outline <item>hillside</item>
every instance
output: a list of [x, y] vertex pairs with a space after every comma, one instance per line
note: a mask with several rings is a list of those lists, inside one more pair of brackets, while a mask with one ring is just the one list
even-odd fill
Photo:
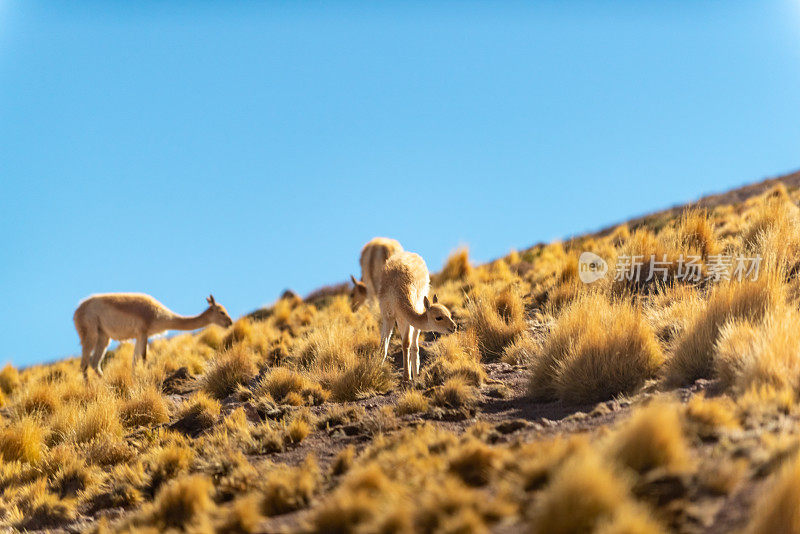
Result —
[[[388, 362], [379, 359], [379, 316], [375, 302], [352, 311], [346, 285], [332, 286], [302, 298], [288, 292], [272, 306], [239, 319], [229, 330], [216, 327], [151, 342], [146, 364], [131, 372], [132, 345], [124, 344], [107, 356], [103, 379], [92, 374], [86, 384], [74, 359], [18, 370], [8, 365], [0, 374], [0, 525], [7, 530], [90, 532], [531, 532], [536, 533], [761, 532], [800, 531], [800, 417], [800, 277], [800, 172], [636, 219], [589, 235], [521, 250], [485, 265], [472, 266], [466, 250], [456, 251], [432, 278], [433, 291], [452, 313], [459, 330], [451, 335], [422, 334], [421, 380], [412, 387], [400, 380], [400, 343], [394, 335]], [[584, 284], [578, 257], [587, 250], [608, 262], [607, 276]]]

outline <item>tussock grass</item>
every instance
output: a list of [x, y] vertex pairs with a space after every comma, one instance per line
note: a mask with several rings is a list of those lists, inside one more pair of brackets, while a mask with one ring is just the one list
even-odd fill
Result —
[[599, 456], [587, 451], [567, 461], [554, 477], [536, 501], [532, 510], [531, 533], [551, 534], [581, 532], [591, 532], [595, 529], [609, 523], [618, 524], [629, 521], [626, 516], [636, 516], [638, 523], [647, 524], [647, 532], [656, 532], [660, 530], [657, 524], [645, 514], [631, 498], [628, 485], [625, 480], [608, 467]]
[[468, 302], [468, 323], [470, 328], [474, 329], [481, 353], [487, 358], [496, 360], [500, 358], [505, 348], [521, 337], [527, 328], [523, 298], [514, 289], [507, 288], [494, 295], [486, 291], [476, 293]]
[[679, 472], [687, 469], [690, 464], [689, 448], [685, 438], [679, 405], [662, 401], [656, 401], [636, 412], [628, 422], [619, 429], [612, 439], [609, 453], [623, 465], [640, 473], [659, 468], [669, 472]]
[[218, 399], [222, 399], [233, 393], [237, 386], [245, 384], [254, 377], [257, 371], [253, 352], [244, 345], [240, 344], [221, 354], [212, 361], [208, 370], [200, 379], [203, 390]]
[[722, 283], [714, 287], [706, 305], [696, 311], [686, 330], [677, 342], [674, 353], [668, 362], [666, 369], [666, 381], [672, 385], [680, 385], [690, 383], [699, 378], [708, 378], [712, 376], [714, 356], [714, 347], [718, 340], [720, 332], [727, 322], [736, 320], [759, 321], [769, 312], [779, 305], [783, 300], [782, 289], [779, 278], [775, 276], [763, 275], [756, 281]]
[[308, 456], [298, 467], [278, 466], [272, 470], [264, 484], [261, 505], [261, 509], [265, 515], [270, 516], [278, 515], [307, 507], [321, 482], [321, 475], [316, 459], [312, 456]]
[[213, 426], [219, 416], [221, 408], [219, 402], [200, 391], [193, 395], [183, 403], [178, 412], [179, 419], [183, 421], [183, 427], [191, 431], [201, 431], [209, 428]]
[[0, 371], [0, 390], [7, 395], [11, 395], [21, 386], [21, 382], [18, 370], [10, 364], [6, 364]]
[[152, 514], [152, 522], [161, 529], [174, 528], [188, 531], [191, 527], [202, 528], [216, 507], [211, 497], [212, 483], [208, 478], [202, 475], [190, 475], [174, 481], [161, 490], [156, 497]]
[[440, 337], [430, 348], [433, 357], [431, 362], [422, 369], [422, 381], [426, 386], [431, 387], [444, 384], [449, 378], [459, 378], [474, 386], [479, 386], [486, 380], [486, 374], [480, 363], [480, 354], [478, 350], [476, 337], [473, 331], [461, 331], [454, 334]]
[[42, 456], [44, 446], [43, 439], [43, 430], [37, 422], [29, 418], [24, 418], [17, 421], [12, 422], [0, 431], [0, 456], [6, 461], [18, 461], [30, 463], [35, 463], [39, 461]]
[[462, 247], [450, 254], [438, 276], [438, 281], [457, 280], [463, 280], [469, 277], [473, 273], [473, 268], [469, 260], [469, 252], [466, 247]]
[[777, 532], [795, 532], [800, 531], [800, 509], [797, 505], [800, 500], [800, 460], [795, 456], [775, 477], [770, 486], [757, 501], [753, 508], [754, 513], [746, 531], [751, 534], [769, 534]]
[[413, 390], [406, 390], [400, 397], [397, 402], [396, 412], [400, 415], [407, 415], [426, 412], [429, 407], [428, 399], [419, 391], [411, 389]]
[[557, 398], [565, 402], [578, 403], [604, 400], [618, 394], [633, 392], [644, 384], [645, 380], [655, 375], [664, 358], [655, 336], [640, 312], [627, 302], [611, 300], [601, 294], [594, 293], [582, 297], [569, 306], [559, 317], [541, 352], [533, 361], [529, 392], [536, 398], [548, 399]]
[[165, 423], [169, 421], [169, 409], [166, 401], [159, 391], [153, 387], [147, 387], [138, 391], [129, 399], [123, 402], [120, 409], [120, 417], [125, 426], [129, 427], [150, 426]]
[[478, 393], [475, 388], [462, 379], [457, 377], [453, 377], [446, 380], [443, 385], [433, 388], [431, 395], [433, 404], [441, 407], [452, 408], [471, 407], [477, 404], [479, 400]]

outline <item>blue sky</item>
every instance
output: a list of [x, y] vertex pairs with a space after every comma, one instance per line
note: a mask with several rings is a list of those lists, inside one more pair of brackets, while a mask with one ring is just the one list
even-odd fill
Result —
[[79, 346], [70, 317], [80, 298], [99, 291], [147, 291], [179, 313], [199, 313], [210, 290], [236, 316], [270, 302], [287, 286], [302, 293], [357, 273], [359, 247], [374, 235], [389, 235], [423, 256], [434, 271], [458, 244], [469, 244], [475, 260], [487, 260], [540, 241], [566, 236], [800, 167], [800, 2], [329, 2], [49, 2], [0, 0], [0, 273], [2, 342], [0, 360], [22, 365], [76, 354]]

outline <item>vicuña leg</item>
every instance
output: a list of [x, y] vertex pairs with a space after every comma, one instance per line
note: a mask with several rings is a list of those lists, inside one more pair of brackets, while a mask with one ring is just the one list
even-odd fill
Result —
[[381, 348], [383, 355], [382, 362], [385, 361], [388, 354], [389, 343], [394, 325], [394, 319], [383, 315], [381, 326]]
[[84, 333], [84, 335], [81, 339], [82, 348], [81, 369], [86, 379], [88, 379], [88, 368], [92, 361], [92, 355], [97, 343], [98, 336], [99, 334], [97, 330], [91, 329], [87, 329]]
[[98, 336], [93, 355], [91, 364], [99, 376], [104, 376], [101, 367], [103, 361], [110, 341], [109, 337], [105, 334], [101, 332]]
[[402, 337], [403, 370], [403, 376], [405, 380], [411, 380], [410, 352], [411, 336], [411, 325], [399, 325], [399, 329]]
[[141, 336], [137, 337], [132, 359], [132, 372], [135, 373], [136, 362], [137, 360], [137, 356], [141, 356], [143, 360], [146, 358], [147, 340], [146, 334]]
[[412, 328], [410, 355], [411, 360], [410, 360], [412, 372], [412, 380], [416, 381], [418, 377], [419, 373], [420, 364], [419, 353], [419, 347], [418, 342], [420, 334], [420, 330], [416, 328]]

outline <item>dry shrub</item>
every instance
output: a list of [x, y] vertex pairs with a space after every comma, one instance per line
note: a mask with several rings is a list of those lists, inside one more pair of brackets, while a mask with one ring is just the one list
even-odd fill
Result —
[[488, 290], [476, 291], [468, 303], [468, 326], [475, 331], [479, 347], [482, 354], [490, 359], [499, 359], [504, 349], [518, 339], [527, 330], [527, 325], [523, 300], [514, 288], [507, 288], [493, 295]]
[[800, 532], [800, 508], [797, 504], [800, 500], [800, 458], [795, 457], [776, 475], [770, 486], [761, 496], [753, 506], [753, 515], [746, 532], [753, 534], [771, 534], [779, 532]]
[[541, 340], [529, 334], [521, 336], [505, 348], [500, 359], [503, 362], [513, 366], [522, 365], [530, 365], [536, 353], [541, 350], [542, 344]]
[[612, 438], [609, 453], [623, 465], [641, 473], [657, 468], [670, 472], [681, 472], [689, 466], [690, 453], [684, 434], [679, 405], [661, 401], [656, 401], [636, 411], [629, 421], [620, 428]]
[[95, 438], [88, 443], [82, 444], [80, 448], [88, 462], [94, 465], [103, 466], [110, 466], [119, 464], [130, 461], [134, 457], [135, 453], [129, 444], [122, 437], [105, 434]]
[[433, 403], [437, 406], [452, 408], [471, 407], [476, 405], [479, 400], [479, 395], [476, 389], [461, 378], [457, 377], [453, 377], [446, 380], [443, 385], [434, 387], [431, 394]]
[[23, 414], [34, 415], [49, 416], [53, 414], [59, 406], [60, 400], [55, 393], [53, 385], [45, 383], [39, 383], [30, 386], [24, 390], [17, 404], [18, 407]]
[[215, 350], [219, 350], [223, 347], [224, 339], [224, 329], [217, 325], [209, 325], [199, 334], [198, 339], [199, 342]]
[[200, 379], [203, 390], [218, 399], [222, 399], [233, 393], [237, 386], [245, 384], [256, 375], [257, 369], [255, 364], [253, 352], [246, 346], [239, 344], [221, 354], [212, 361], [208, 370]]
[[187, 530], [191, 527], [200, 527], [208, 521], [209, 514], [215, 510], [215, 504], [211, 498], [212, 484], [208, 478], [202, 475], [196, 474], [179, 479], [172, 482], [160, 491], [155, 500], [151, 518], [154, 525], [162, 529], [173, 528]]
[[326, 401], [330, 393], [324, 389], [318, 384], [305, 377], [295, 370], [285, 367], [275, 367], [264, 377], [255, 390], [255, 395], [277, 403], [297, 406], [305, 404], [319, 405]]
[[395, 385], [390, 366], [379, 354], [379, 337], [374, 317], [364, 322], [351, 312], [345, 297], [340, 306], [340, 316], [331, 322], [314, 329], [299, 343], [294, 355], [300, 365], [308, 370], [310, 377], [316, 380], [324, 388], [331, 392], [331, 398], [336, 402], [352, 401], [366, 395], [387, 392]]
[[493, 474], [499, 470], [503, 462], [505, 455], [503, 450], [488, 445], [476, 439], [471, 439], [451, 452], [448, 462], [448, 470], [457, 476], [466, 484], [472, 486], [483, 486], [488, 484]]
[[165, 399], [159, 391], [154, 387], [147, 387], [139, 390], [128, 400], [122, 403], [120, 411], [120, 417], [124, 424], [129, 427], [148, 426], [166, 423], [169, 421], [169, 411], [167, 403]]
[[396, 410], [399, 415], [407, 415], [426, 412], [429, 406], [427, 398], [419, 391], [411, 389], [402, 393], [397, 402]]
[[519, 444], [510, 451], [510, 469], [518, 475], [521, 488], [526, 492], [539, 490], [547, 484], [567, 459], [574, 456], [588, 446], [586, 436], [576, 436], [560, 437], [531, 443]]
[[704, 439], [717, 437], [721, 430], [736, 429], [740, 427], [736, 413], [736, 404], [729, 398], [723, 397], [708, 399], [703, 393], [692, 397], [686, 406], [685, 413], [688, 425], [695, 434]]
[[221, 348], [224, 349], [229, 349], [238, 343], [247, 344], [254, 338], [254, 331], [253, 324], [250, 319], [246, 317], [243, 317], [234, 322], [234, 323], [227, 334], [223, 337]]
[[666, 372], [667, 382], [672, 385], [679, 385], [690, 383], [699, 378], [709, 378], [713, 372], [714, 347], [719, 337], [720, 331], [728, 321], [740, 320], [757, 322], [782, 302], [781, 282], [774, 276], [762, 276], [756, 281], [721, 283], [714, 287], [706, 305], [696, 311], [687, 329], [677, 342], [674, 353], [667, 363]]
[[231, 505], [224, 518], [217, 530], [221, 532], [235, 534], [250, 534], [258, 531], [259, 525], [263, 518], [259, 510], [259, 503], [260, 497], [256, 494], [248, 494], [235, 500]]
[[311, 425], [310, 425], [307, 417], [302, 414], [299, 414], [290, 421], [286, 427], [286, 438], [289, 443], [296, 444], [300, 443], [303, 440], [310, 434], [311, 430]]
[[62, 499], [69, 497], [74, 497], [97, 483], [99, 476], [97, 468], [90, 468], [81, 460], [73, 457], [63, 465], [52, 475], [49, 489], [59, 496]]
[[23, 488], [13, 497], [14, 505], [10, 510], [6, 510], [6, 520], [11, 519], [16, 528], [22, 530], [41, 530], [53, 528], [72, 522], [76, 517], [75, 501], [70, 499], [61, 499], [47, 490], [45, 479], [40, 479]]
[[283, 465], [277, 466], [268, 474], [263, 486], [263, 497], [261, 503], [262, 512], [269, 516], [279, 515], [306, 507], [321, 483], [321, 474], [315, 458], [309, 455], [300, 466], [292, 467]]
[[14, 461], [18, 461], [30, 463], [35, 463], [39, 461], [42, 455], [44, 445], [43, 440], [43, 430], [35, 420], [28, 418], [24, 418], [17, 421], [13, 421], [0, 430], [0, 456], [7, 462]]
[[149, 490], [152, 495], [165, 483], [175, 478], [180, 474], [185, 472], [189, 469], [195, 454], [193, 449], [187, 444], [180, 440], [176, 440], [168, 443], [163, 447], [151, 452], [149, 457], [144, 460], [150, 474]]
[[59, 416], [65, 416], [68, 424], [66, 432], [61, 436], [64, 441], [80, 443], [89, 442], [101, 435], [114, 436], [121, 436], [123, 432], [116, 403], [109, 399], [100, 399], [84, 407], [75, 406], [69, 410], [59, 412]]
[[469, 253], [468, 248], [462, 247], [451, 253], [437, 277], [437, 281], [442, 282], [450, 280], [463, 280], [469, 277], [473, 273], [473, 268], [469, 260]]
[[2, 370], [0, 370], [0, 390], [7, 395], [12, 395], [19, 387], [21, 383], [19, 373], [16, 368], [9, 363], [4, 366]]
[[[535, 502], [532, 512], [531, 533], [549, 534], [590, 532], [606, 523], [621, 522], [627, 514], [644, 514], [636, 511], [639, 506], [632, 500], [627, 482], [608, 467], [599, 456], [589, 451], [584, 452], [568, 460], [557, 473]], [[659, 530], [654, 521], [645, 515], [644, 519], [652, 529], [645, 530], [649, 532]]]
[[719, 244], [716, 238], [713, 221], [709, 217], [708, 212], [697, 209], [691, 209], [684, 212], [681, 216], [678, 226], [677, 231], [685, 256], [691, 255], [696, 253], [705, 259], [710, 255], [718, 254], [720, 250]]
[[797, 326], [800, 320], [800, 314], [793, 309], [780, 307], [759, 322], [741, 320], [728, 323], [721, 329], [716, 349], [714, 367], [725, 385], [740, 393], [752, 388], [769, 387], [800, 393], [800, 331]]
[[480, 386], [486, 378], [486, 374], [480, 363], [480, 354], [477, 348], [477, 341], [473, 331], [462, 331], [451, 335], [443, 336], [436, 340], [429, 350], [433, 356], [431, 361], [422, 371], [422, 382], [429, 387], [441, 385], [450, 378], [459, 378], [474, 386]]
[[175, 425], [183, 430], [193, 434], [198, 433], [213, 426], [219, 416], [221, 407], [218, 401], [210, 397], [202, 391], [198, 391], [188, 399], [184, 401], [178, 412], [179, 421]]
[[558, 319], [540, 354], [533, 360], [530, 391], [534, 397], [547, 399], [558, 398], [565, 402], [580, 403], [600, 401], [618, 394], [630, 393], [641, 387], [648, 378], [654, 376], [663, 360], [663, 355], [652, 331], [640, 312], [627, 302], [611, 300], [600, 294], [593, 293], [580, 298], [568, 307]]
[[332, 476], [338, 476], [343, 474], [350, 469], [354, 462], [356, 453], [354, 445], [348, 445], [337, 454], [331, 465], [330, 472]]

